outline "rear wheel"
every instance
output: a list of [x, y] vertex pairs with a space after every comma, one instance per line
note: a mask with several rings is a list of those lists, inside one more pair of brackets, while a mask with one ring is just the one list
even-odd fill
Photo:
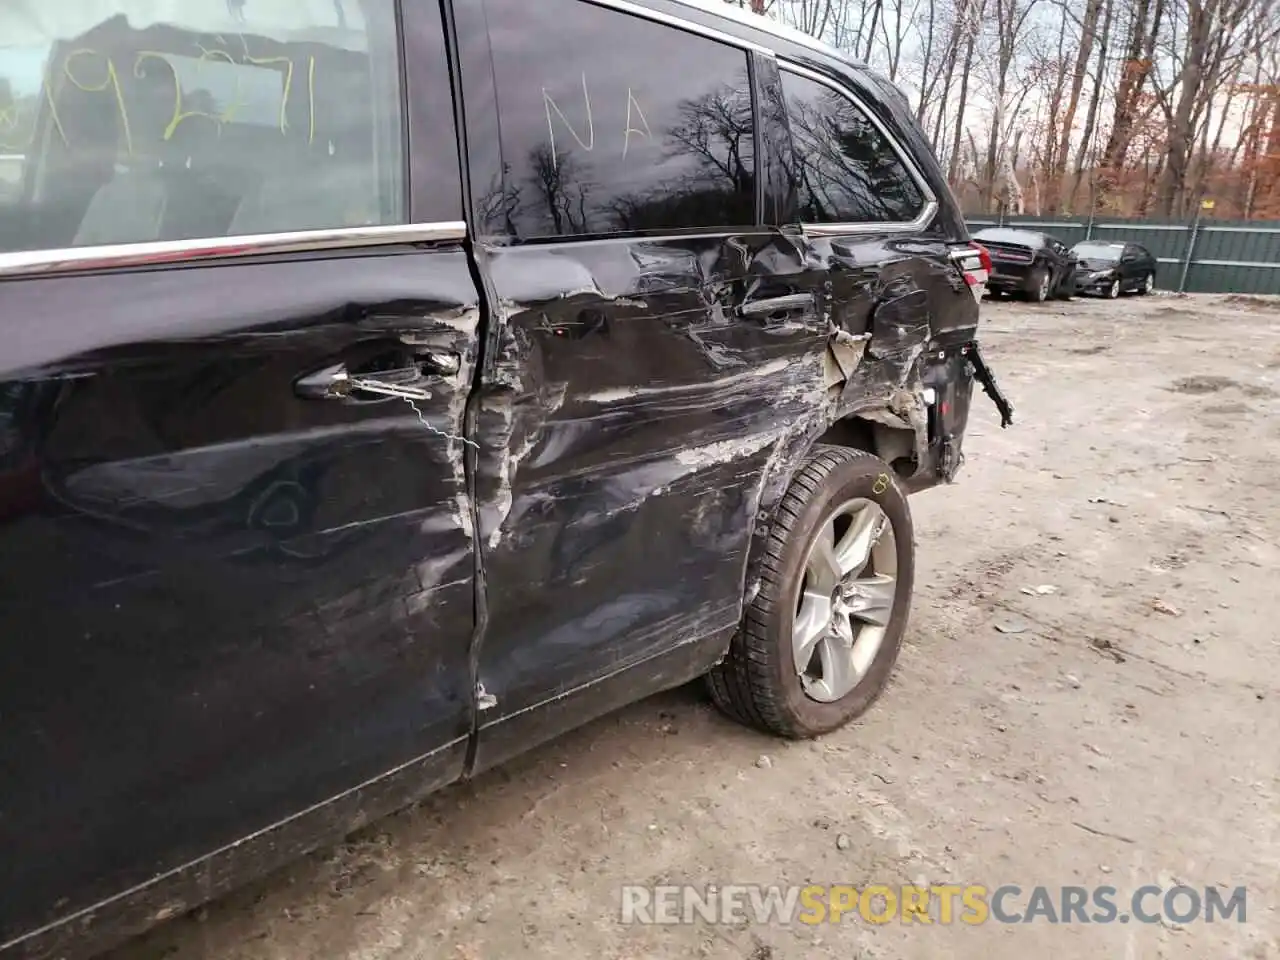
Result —
[[1153, 292], [1154, 288], [1154, 273], [1147, 273], [1144, 278], [1138, 292], [1141, 295], [1147, 295]]
[[1052, 286], [1052, 276], [1046, 267], [1038, 267], [1031, 274], [1028, 292], [1028, 297], [1032, 302], [1043, 303], [1049, 298]]
[[913, 528], [906, 496], [889, 466], [874, 456], [840, 447], [817, 446], [793, 480], [776, 513], [769, 534], [759, 588], [726, 657], [707, 677], [712, 698], [724, 712], [742, 722], [785, 737], [806, 738], [834, 730], [866, 711], [885, 688], [900, 649], [910, 607], [914, 570]]

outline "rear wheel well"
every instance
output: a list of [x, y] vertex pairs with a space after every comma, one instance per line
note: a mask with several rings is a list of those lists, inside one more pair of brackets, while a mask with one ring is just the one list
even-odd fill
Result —
[[851, 416], [835, 421], [815, 443], [849, 448], [872, 454], [889, 464], [899, 476], [908, 477], [913, 475], [917, 467], [915, 458], [916, 438], [912, 429], [891, 427], [859, 416]]

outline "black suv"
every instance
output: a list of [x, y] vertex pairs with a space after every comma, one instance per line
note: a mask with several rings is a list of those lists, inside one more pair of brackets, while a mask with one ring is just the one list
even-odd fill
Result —
[[614, 707], [706, 674], [712, 698], [739, 720], [790, 738], [829, 732], [868, 708], [898, 656], [911, 601], [915, 544], [906, 494], [950, 480], [957, 470], [975, 377], [1010, 416], [974, 344], [986, 265], [900, 92], [808, 38], [693, 0], [345, 0], [336, 3], [203, 5], [163, 22], [152, 2], [67, 0], [5, 40], [0, 72], [17, 183], [0, 209], [0, 709], [0, 954], [68, 957], [124, 937], [452, 781], [468, 777]]

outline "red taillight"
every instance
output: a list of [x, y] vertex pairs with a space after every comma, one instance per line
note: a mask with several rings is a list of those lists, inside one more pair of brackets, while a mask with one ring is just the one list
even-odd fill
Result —
[[984, 245], [977, 243], [972, 244], [976, 249], [978, 253], [982, 269], [991, 272], [993, 266], [989, 250]]

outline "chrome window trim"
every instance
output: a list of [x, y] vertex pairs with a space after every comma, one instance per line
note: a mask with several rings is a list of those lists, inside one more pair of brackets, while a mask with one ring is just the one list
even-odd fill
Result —
[[0, 278], [42, 276], [127, 267], [142, 267], [230, 258], [242, 258], [269, 254], [329, 250], [335, 251], [387, 244], [407, 244], [465, 240], [468, 233], [465, 221], [342, 228], [72, 248], [0, 253]]
[[907, 222], [865, 221], [818, 224], [800, 223], [801, 228], [808, 234], [819, 236], [844, 235], [854, 233], [903, 233], [918, 232], [928, 226], [939, 210], [937, 197], [910, 155], [860, 98], [846, 88], [821, 74], [786, 59], [779, 59], [779, 70], [784, 73], [792, 73], [826, 87], [849, 101], [861, 111], [886, 140], [920, 190], [925, 201], [920, 213], [914, 220]]
[[[756, 43], [680, 17], [642, 6], [629, 0], [581, 0], [589, 3], [639, 17], [660, 24], [700, 35], [706, 38], [730, 45], [745, 52], [752, 52], [773, 56], [773, 51], [766, 47]], [[721, 12], [715, 14], [726, 20]]]
[[681, 6], [747, 27], [844, 62], [851, 62], [847, 55], [826, 43], [789, 25], [777, 22], [720, 0], [672, 0]]

